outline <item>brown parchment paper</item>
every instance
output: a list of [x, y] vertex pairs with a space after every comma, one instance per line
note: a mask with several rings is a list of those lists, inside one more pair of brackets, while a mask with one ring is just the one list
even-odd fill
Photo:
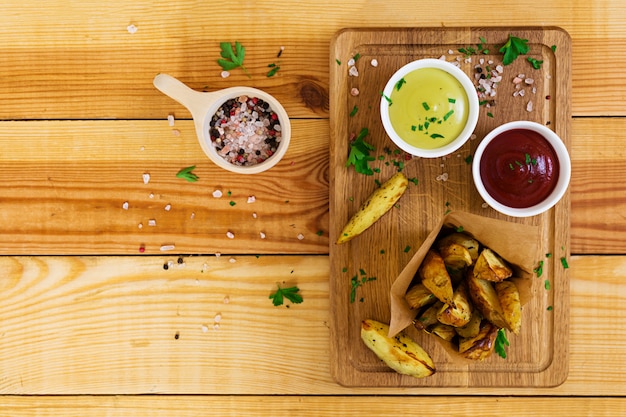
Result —
[[410, 325], [417, 314], [416, 310], [410, 309], [404, 297], [414, 277], [426, 254], [441, 232], [449, 228], [453, 231], [460, 227], [468, 234], [477, 240], [483, 245], [492, 249], [511, 265], [515, 275], [511, 279], [515, 282], [520, 293], [520, 300], [522, 305], [527, 303], [533, 292], [533, 271], [540, 256], [538, 252], [540, 248], [540, 229], [536, 226], [509, 222], [481, 216], [465, 212], [452, 212], [445, 216], [438, 225], [429, 235], [393, 283], [390, 292], [391, 317], [390, 322], [389, 336], [392, 337]]

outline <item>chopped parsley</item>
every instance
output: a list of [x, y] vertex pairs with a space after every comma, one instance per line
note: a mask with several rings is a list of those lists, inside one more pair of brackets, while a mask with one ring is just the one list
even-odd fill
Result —
[[511, 346], [507, 338], [505, 329], [500, 328], [498, 332], [495, 342], [495, 351], [501, 358], [506, 359], [507, 355], [505, 346]]
[[355, 104], [352, 110], [349, 115], [351, 117], [355, 116], [357, 114], [358, 110], [357, 104], [356, 106]]
[[[358, 277], [358, 275], [354, 275], [351, 280], [350, 303], [354, 303], [356, 299], [356, 294], [357, 288], [363, 285], [368, 282], [376, 280], [376, 277], [367, 277], [365, 271], [362, 269], [360, 269], [361, 278]], [[360, 300], [363, 301], [362, 297]]]
[[367, 175], [373, 175], [373, 171], [369, 165], [369, 161], [375, 161], [374, 157], [370, 156], [370, 151], [375, 149], [372, 145], [364, 141], [364, 139], [369, 133], [368, 128], [363, 128], [350, 146], [350, 152], [346, 163], [346, 167], [353, 165], [356, 172]]
[[299, 292], [299, 287], [295, 286], [287, 288], [282, 288], [277, 284], [278, 288], [274, 293], [270, 294], [269, 298], [273, 301], [273, 306], [279, 306], [283, 304], [285, 298], [295, 304], [303, 303], [303, 299]]
[[567, 260], [565, 257], [561, 257], [561, 263], [564, 269], [568, 269], [569, 267]]
[[508, 39], [506, 43], [501, 46], [499, 52], [503, 53], [503, 65], [508, 65], [512, 63], [519, 55], [523, 55], [527, 54], [529, 50], [528, 41], [527, 39], [523, 39], [514, 36], [510, 34]]
[[399, 91], [404, 84], [406, 84], [406, 80], [403, 78], [401, 78], [395, 85], [396, 90]]

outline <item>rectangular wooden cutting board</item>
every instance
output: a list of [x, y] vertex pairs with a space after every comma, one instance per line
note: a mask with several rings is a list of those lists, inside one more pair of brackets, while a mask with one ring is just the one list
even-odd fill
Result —
[[[514, 120], [531, 120], [547, 125], [558, 134], [569, 148], [571, 109], [571, 39], [565, 31], [553, 27], [495, 28], [442, 28], [345, 29], [336, 34], [330, 48], [330, 97], [331, 123], [330, 166], [331, 359], [333, 376], [341, 385], [380, 387], [552, 387], [562, 383], [568, 374], [569, 326], [569, 286], [567, 269], [561, 261], [569, 256], [569, 191], [555, 207], [544, 214], [529, 218], [512, 218], [499, 214], [485, 204], [476, 191], [471, 176], [471, 158], [477, 145], [487, 132], [499, 125]], [[432, 356], [438, 371], [431, 377], [419, 379], [397, 374], [380, 362], [360, 341], [360, 322], [368, 317], [388, 323], [390, 318], [389, 288], [433, 228], [451, 211], [459, 211], [536, 226], [542, 230], [535, 263], [543, 262], [543, 271], [533, 288], [532, 298], [523, 311], [523, 329], [519, 336], [509, 335], [508, 358], [503, 359], [494, 354], [485, 361], [468, 364], [453, 360], [432, 335], [421, 334], [411, 327], [406, 329]], [[501, 70], [502, 80], [495, 85], [495, 95], [484, 96], [474, 137], [460, 149], [446, 157], [433, 159], [411, 158], [398, 150], [384, 132], [379, 111], [382, 90], [393, 73], [406, 63], [421, 58], [438, 58], [457, 63], [473, 80], [476, 73]], [[362, 235], [343, 245], [334, 243], [346, 222], [370, 193], [400, 169], [411, 181], [408, 190], [396, 206]], [[351, 141], [364, 128], [369, 129], [365, 141], [374, 146], [373, 176], [356, 173], [353, 167], [346, 167]], [[528, 40], [530, 52], [501, 68], [503, 55], [498, 51], [511, 35]], [[539, 69], [534, 68], [528, 58], [542, 62]]]

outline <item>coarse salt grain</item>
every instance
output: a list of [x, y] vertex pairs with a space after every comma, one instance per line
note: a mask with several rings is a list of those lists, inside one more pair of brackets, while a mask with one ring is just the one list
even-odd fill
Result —
[[175, 245], [169, 244], [167, 245], [162, 245], [160, 248], [161, 251], [170, 251], [175, 249]]
[[230, 72], [228, 71], [222, 71], [221, 73], [221, 77], [224, 78], [228, 78], [230, 76]]
[[260, 237], [261, 239], [265, 239], [266, 238], [266, 234], [264, 232], [260, 232]]
[[127, 31], [131, 34], [132, 34], [136, 33], [138, 29], [136, 25], [132, 24], [131, 24], [127, 26]]
[[143, 183], [146, 184], [148, 184], [151, 178], [149, 173], [145, 173], [143, 174], [142, 175]]
[[208, 331], [208, 326], [204, 325], [203, 326], [202, 324], [201, 329], [203, 333], [207, 333]]
[[532, 112], [533, 110], [533, 102], [531, 101], [529, 101], [526, 107], [526, 111], [528, 112]]
[[372, 59], [370, 62], [371, 66], [373, 67], [377, 67], [378, 65], [378, 61], [376, 59]]
[[223, 303], [225, 304], [229, 304], [230, 302], [230, 298], [227, 294], [225, 297], [224, 295]]
[[215, 255], [216, 258], [218, 258], [222, 255], [221, 254], [220, 252], [216, 252]]
[[174, 116], [170, 114], [169, 116], [168, 114], [168, 118], [167, 116], [169, 126], [172, 127], [175, 125], [175, 121]]
[[258, 216], [256, 212], [253, 212], [252, 215], [252, 216], [255, 220]]
[[167, 204], [164, 208], [165, 211], [170, 211], [171, 209], [171, 204]]
[[251, 195], [253, 196], [249, 196], [247, 200], [247, 203], [254, 203], [256, 200], [255, 196]]
[[156, 221], [155, 219], [151, 219], [149, 220], [148, 221], [148, 225], [153, 227], [156, 226]]
[[215, 323], [220, 323], [222, 318], [222, 317], [221, 313], [217, 313], [214, 318]]
[[221, 198], [223, 195], [222, 191], [218, 190], [215, 190], [212, 194], [214, 198]]
[[487, 208], [489, 207], [488, 203], [484, 202], [485, 203], [482, 203], [481, 207], [483, 208]]
[[359, 90], [356, 88], [352, 88], [350, 94], [355, 97], [359, 95]]
[[357, 68], [355, 67], [357, 66], [351, 66], [349, 69], [349, 75], [354, 77], [358, 77], [359, 73]]
[[351, 58], [347, 63], [348, 66], [351, 67], [355, 65], [355, 59], [353, 58]]
[[229, 260], [229, 263], [236, 263], [236, 259], [231, 257]]
[[127, 201], [123, 203], [122, 207], [124, 210], [128, 210], [129, 206], [129, 204]]
[[304, 239], [304, 235], [301, 233], [297, 235], [298, 240], [302, 240]]
[[191, 219], [194, 219], [195, 217], [195, 212], [192, 212], [190, 216]]
[[230, 239], [234, 239], [235, 235], [231, 232], [229, 230], [226, 234], [226, 236]]
[[143, 228], [143, 224], [141, 223], [139, 223], [138, 226], [139, 229], [142, 229]]

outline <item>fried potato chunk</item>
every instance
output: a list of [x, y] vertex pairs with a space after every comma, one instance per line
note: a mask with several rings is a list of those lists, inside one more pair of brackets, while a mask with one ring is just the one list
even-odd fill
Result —
[[435, 366], [431, 357], [419, 344], [402, 332], [392, 338], [388, 337], [389, 325], [370, 319], [365, 319], [361, 325], [361, 337], [366, 346], [376, 354], [376, 356], [392, 369], [401, 374], [408, 375], [417, 378], [423, 378], [432, 375], [435, 371]]
[[453, 305], [453, 289], [451, 280], [442, 257], [435, 251], [429, 249], [418, 271], [419, 276], [423, 285], [433, 293], [437, 299], [447, 304]]
[[516, 335], [520, 332], [522, 320], [522, 311], [519, 292], [514, 282], [507, 280], [495, 284], [495, 288], [503, 313], [503, 317], [507, 324], [507, 328]]
[[489, 248], [484, 248], [476, 261], [474, 268], [474, 275], [478, 278], [494, 282], [499, 282], [512, 276], [513, 272], [511, 268], [506, 263], [502, 258]]

